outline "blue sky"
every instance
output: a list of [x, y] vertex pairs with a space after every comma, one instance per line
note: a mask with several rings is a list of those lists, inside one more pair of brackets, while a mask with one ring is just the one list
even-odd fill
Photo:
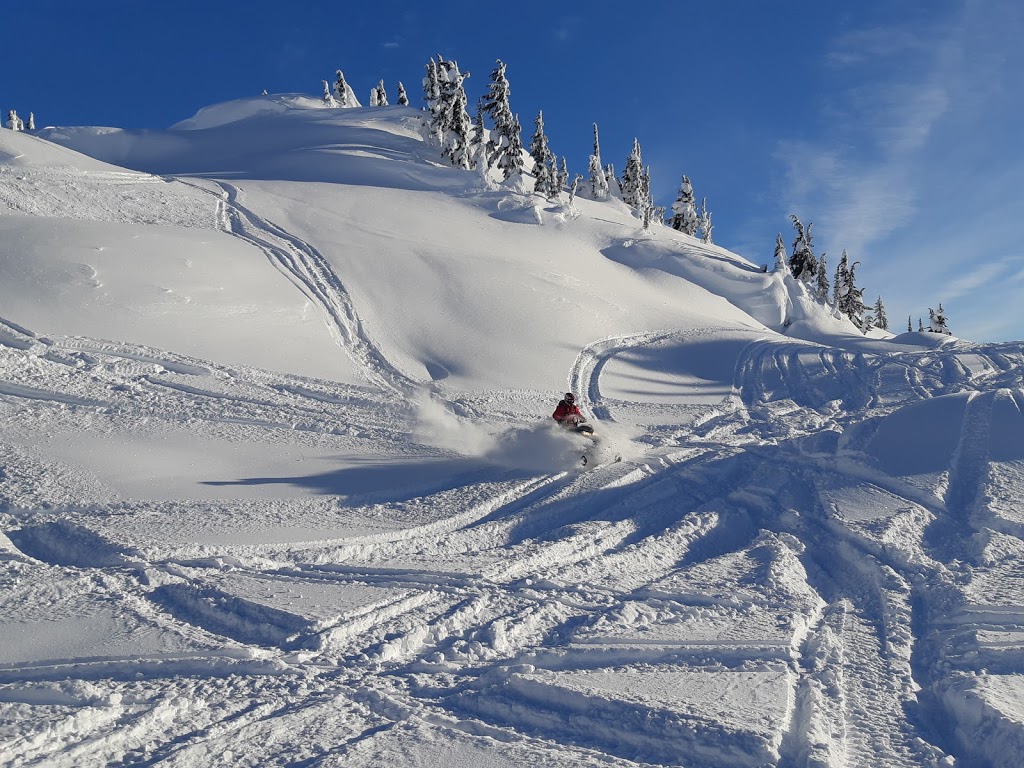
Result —
[[881, 294], [892, 324], [900, 330], [942, 301], [955, 334], [978, 340], [1024, 339], [1024, 315], [1017, 297], [1024, 287], [1024, 251], [1019, 230], [1024, 218], [1024, 65], [1024, 5], [1017, 0], [926, 0], [768, 3], [761, 0], [709, 3], [519, 3], [506, 6], [454, 1], [438, 4], [445, 16], [431, 16], [420, 3], [235, 2], [119, 0], [59, 1], [1, 4], [6, 59], [0, 77], [0, 108], [35, 112], [39, 124], [164, 128], [208, 104], [267, 91], [316, 93], [339, 66], [365, 104], [370, 87], [383, 77], [392, 96], [400, 79], [418, 105], [424, 62], [440, 52], [474, 74], [466, 84], [472, 101], [483, 92], [496, 57], [504, 60], [527, 143], [537, 109], [543, 109], [553, 150], [568, 157], [571, 171], [585, 172], [593, 121], [600, 124], [603, 159], [621, 170], [635, 135], [642, 144], [658, 203], [670, 205], [684, 172], [714, 213], [715, 241], [760, 263], [771, 262], [776, 231], [792, 242], [789, 212], [814, 225], [816, 251], [828, 253], [830, 277], [843, 247], [861, 264], [857, 273], [869, 302]]

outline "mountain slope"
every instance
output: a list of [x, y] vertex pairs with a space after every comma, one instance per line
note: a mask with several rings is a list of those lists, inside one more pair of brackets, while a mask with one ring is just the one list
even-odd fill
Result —
[[[316, 100], [287, 95], [211, 106], [168, 132], [55, 128], [46, 135], [132, 172], [0, 130], [0, 229], [0, 584], [0, 762], [31, 765], [538, 765], [827, 766], [1018, 765], [1023, 757], [1022, 658], [1024, 524], [1024, 344], [980, 345], [927, 333], [868, 339], [852, 332], [792, 284], [729, 252], [657, 226], [648, 234], [621, 204], [578, 200], [573, 210], [450, 168], [417, 137], [415, 112], [398, 108], [327, 110]], [[564, 387], [575, 390], [603, 441], [598, 446], [556, 428], [547, 417]]]

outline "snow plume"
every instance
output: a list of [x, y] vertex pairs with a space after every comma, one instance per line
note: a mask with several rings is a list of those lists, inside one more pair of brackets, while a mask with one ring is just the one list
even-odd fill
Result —
[[417, 416], [416, 437], [421, 443], [472, 457], [480, 458], [499, 466], [522, 470], [557, 471], [577, 465], [584, 450], [593, 447], [588, 439], [559, 429], [553, 421], [545, 420], [525, 426], [501, 429], [488, 424], [456, 416], [441, 402], [425, 392], [417, 402]]
[[524, 427], [510, 429], [503, 433], [491, 451], [483, 457], [487, 460], [501, 466], [518, 469], [543, 471], [548, 472], [562, 470], [578, 465], [583, 452], [592, 446], [588, 439], [559, 428], [555, 422], [547, 420]]
[[455, 452], [463, 455], [481, 457], [486, 455], [493, 450], [498, 440], [488, 425], [458, 417], [446, 408], [443, 403], [424, 392], [417, 402], [417, 414], [416, 437], [423, 444]]

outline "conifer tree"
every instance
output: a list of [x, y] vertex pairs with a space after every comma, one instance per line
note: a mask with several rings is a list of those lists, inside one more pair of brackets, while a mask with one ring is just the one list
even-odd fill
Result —
[[598, 125], [594, 122], [594, 145], [593, 152], [590, 156], [588, 169], [589, 177], [589, 189], [591, 198], [595, 200], [603, 200], [607, 198], [609, 194], [608, 180], [602, 167], [599, 142]]
[[432, 57], [426, 66], [426, 75], [423, 80], [424, 101], [426, 102], [428, 111], [432, 115], [435, 113], [437, 105], [440, 99], [440, 87], [438, 79], [437, 66]]
[[517, 113], [513, 117], [512, 129], [509, 135], [509, 145], [503, 149], [497, 161], [497, 167], [502, 170], [504, 179], [508, 179], [514, 174], [520, 174], [524, 171], [523, 156], [524, 149], [521, 140], [522, 130], [518, 115]]
[[823, 302], [827, 302], [829, 297], [829, 284], [826, 269], [826, 252], [821, 254], [819, 265], [816, 276], [816, 287], [815, 291], [817, 298]]
[[32, 131], [36, 130], [35, 122], [34, 117], [34, 113], [30, 111], [28, 123], [27, 130]]
[[461, 73], [456, 62], [447, 62], [447, 78], [441, 78], [442, 90], [442, 109], [444, 116], [444, 126], [442, 154], [450, 159], [453, 165], [467, 169], [472, 168], [472, 125], [467, 110], [467, 98], [463, 84], [464, 80], [469, 77], [469, 73]]
[[547, 197], [551, 196], [551, 190], [557, 185], [557, 180], [553, 178], [552, 169], [554, 157], [549, 147], [548, 140], [544, 130], [543, 112], [539, 111], [535, 123], [535, 130], [530, 148], [530, 154], [534, 161], [535, 191]]
[[845, 298], [848, 291], [848, 256], [845, 249], [838, 265], [834, 276], [833, 285], [832, 303], [835, 308], [841, 312], [845, 312]]
[[813, 253], [811, 231], [813, 224], [810, 224], [805, 228], [799, 218], [792, 213], [790, 217], [793, 222], [797, 234], [793, 244], [793, 252], [790, 258], [790, 271], [795, 278], [809, 284], [814, 280], [818, 269], [817, 260]]
[[482, 98], [478, 98], [473, 123], [473, 134], [472, 143], [475, 149], [475, 155], [479, 155], [485, 165], [489, 166], [489, 160], [485, 138], [486, 130], [484, 125], [483, 110], [483, 103]]
[[911, 316], [908, 316], [908, 324], [907, 329], [908, 333], [913, 331], [912, 324]]
[[560, 192], [566, 189], [569, 183], [569, 171], [567, 165], [567, 160], [565, 156], [562, 156], [557, 176], [557, 191]]
[[[487, 153], [497, 167], [506, 169], [512, 164], [518, 163], [521, 170], [521, 159], [517, 156], [514, 162], [505, 156], [512, 151], [512, 145], [516, 142], [521, 152], [521, 130], [511, 110], [509, 101], [510, 86], [506, 77], [506, 64], [498, 58], [495, 68], [492, 72], [488, 90], [483, 103], [483, 110], [490, 118], [494, 126], [493, 133], [487, 138]], [[511, 174], [506, 171], [505, 179]]]
[[355, 106], [349, 103], [348, 95], [349, 91], [349, 87], [346, 82], [342, 70], [336, 70], [336, 80], [334, 85], [335, 95], [338, 106], [344, 107]]
[[669, 224], [672, 228], [692, 236], [696, 234], [699, 225], [698, 216], [694, 206], [695, 202], [692, 185], [687, 176], [683, 175], [679, 192], [675, 201], [672, 206], [673, 214]]
[[397, 86], [398, 90], [397, 103], [400, 106], [409, 106], [409, 101], [408, 96], [404, 87], [403, 83], [399, 81]]
[[571, 211], [575, 210], [574, 205], [574, 201], [578, 191], [579, 182], [585, 177], [577, 173], [574, 177], [568, 191], [568, 206]]
[[650, 167], [647, 166], [641, 176], [639, 194], [639, 209], [644, 230], [649, 231], [651, 223], [655, 216], [656, 211], [651, 193], [650, 176]]
[[836, 308], [850, 319], [859, 330], [865, 330], [864, 321], [865, 307], [863, 303], [863, 290], [856, 287], [855, 271], [859, 261], [849, 265], [848, 255], [845, 248], [837, 268], [833, 293]]
[[615, 172], [614, 165], [610, 163], [605, 166], [605, 175], [608, 185], [609, 191], [609, 195], [622, 200], [622, 189]]
[[13, 109], [9, 111], [7, 125], [11, 130], [18, 131], [22, 130], [21, 125], [22, 125], [21, 121], [16, 112], [17, 111]]
[[323, 80], [323, 102], [330, 108], [337, 108], [339, 105], [331, 91], [331, 88], [327, 80]]
[[918, 332], [924, 332], [924, 329], [922, 320], [919, 316], [919, 321]]
[[634, 138], [633, 149], [627, 160], [623, 173], [621, 188], [623, 202], [638, 210], [641, 206], [641, 192], [643, 168], [641, 148], [638, 139]]
[[388, 100], [383, 79], [381, 79], [376, 89], [377, 93], [377, 106], [389, 106]]
[[379, 93], [377, 87], [371, 87], [369, 104], [374, 107], [379, 105]]
[[775, 260], [773, 272], [781, 274], [783, 276], [789, 275], [788, 255], [786, 249], [782, 235], [778, 233], [774, 256]]
[[552, 154], [549, 159], [546, 172], [547, 182], [547, 191], [545, 196], [551, 201], [557, 201], [561, 190], [559, 184], [560, 174], [556, 157]]
[[702, 205], [699, 220], [699, 224], [702, 235], [702, 241], [705, 243], [712, 243], [712, 232], [713, 228], [711, 214], [707, 209], [706, 202], [706, 196], [702, 200]]
[[935, 333], [939, 333], [947, 335], [951, 335], [951, 331], [948, 327], [947, 320], [944, 310], [940, 302], [937, 311], [929, 308], [930, 324], [928, 330]]
[[874, 322], [875, 326], [883, 330], [889, 331], [889, 324], [882, 301], [881, 296], [878, 296], [874, 307]]

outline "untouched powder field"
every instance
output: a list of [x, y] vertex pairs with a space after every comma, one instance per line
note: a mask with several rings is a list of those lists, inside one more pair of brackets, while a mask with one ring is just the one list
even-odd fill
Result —
[[[656, 225], [647, 233], [621, 201], [543, 201], [525, 179], [508, 182], [449, 167], [420, 136], [418, 112], [403, 108], [324, 109], [320, 101], [292, 94], [214, 105], [167, 131], [56, 127], [34, 135], [0, 132], [0, 764], [16, 766], [651, 766], [1018, 766], [1024, 763], [1024, 343], [979, 344], [931, 333], [862, 336], [788, 279], [721, 248]], [[558, 429], [549, 416], [564, 391], [574, 391], [601, 440], [596, 444]]]

